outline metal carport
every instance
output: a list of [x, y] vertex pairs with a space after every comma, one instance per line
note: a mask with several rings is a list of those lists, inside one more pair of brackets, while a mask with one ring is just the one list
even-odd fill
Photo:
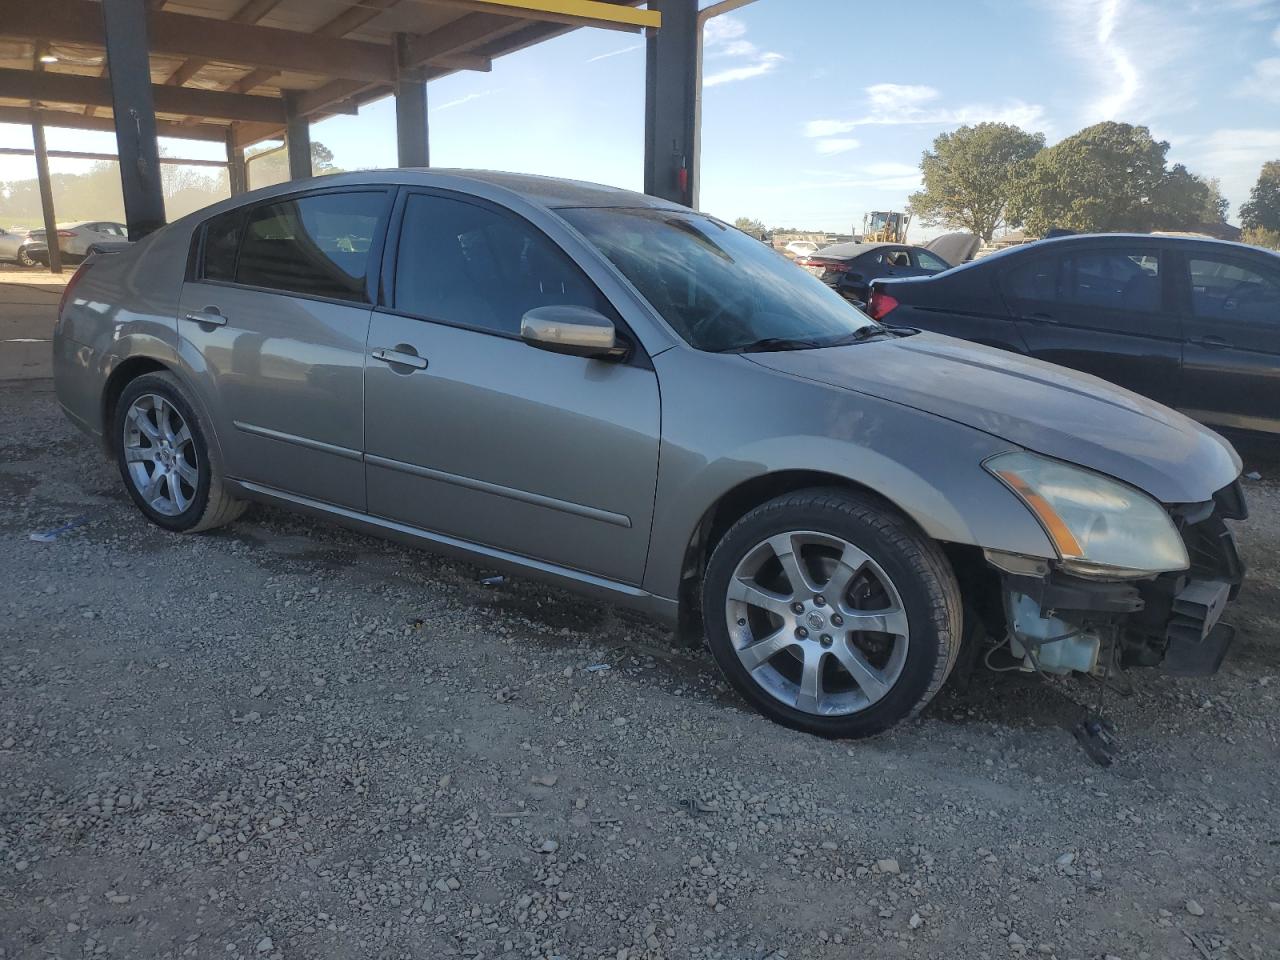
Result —
[[[38, 0], [0, 0], [0, 122], [31, 124], [48, 236], [56, 237], [44, 126], [115, 131], [129, 237], [136, 239], [165, 222], [157, 135], [224, 142], [232, 192], [246, 189], [245, 148], [260, 141], [284, 136], [292, 178], [310, 176], [310, 123], [388, 95], [396, 96], [398, 163], [406, 167], [430, 162], [426, 82], [459, 70], [490, 70], [494, 59], [583, 26], [647, 33], [644, 183], [647, 192], [692, 205], [697, 194], [696, 121], [700, 26], [711, 13], [740, 6], [750, 0], [727, 0], [699, 13], [697, 0], [635, 0]], [[57, 242], [49, 244], [51, 259], [57, 259]]]

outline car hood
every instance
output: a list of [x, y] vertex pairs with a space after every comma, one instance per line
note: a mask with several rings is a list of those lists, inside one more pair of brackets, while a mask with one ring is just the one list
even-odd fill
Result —
[[982, 431], [1029, 450], [1086, 467], [1130, 483], [1166, 504], [1203, 502], [1238, 476], [1241, 464], [1233, 448], [1218, 435], [1173, 410], [1097, 378], [1027, 357], [935, 334], [920, 334], [823, 349], [749, 354], [747, 359], [773, 370], [912, 407]]

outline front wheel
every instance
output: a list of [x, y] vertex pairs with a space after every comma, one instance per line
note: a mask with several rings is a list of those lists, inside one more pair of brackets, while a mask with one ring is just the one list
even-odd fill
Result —
[[823, 488], [784, 495], [750, 511], [727, 532], [712, 554], [703, 587], [703, 611], [711, 653], [730, 683], [760, 712], [787, 726], [824, 736], [857, 738], [876, 735], [920, 711], [938, 692], [954, 664], [961, 638], [962, 604], [954, 574], [940, 548], [889, 507], [850, 491]]
[[119, 397], [113, 426], [118, 467], [129, 494], [141, 511], [154, 523], [173, 532], [199, 532], [230, 523], [242, 514], [246, 505], [226, 492], [220, 467], [201, 420], [176, 378], [166, 372], [147, 373], [130, 382]]

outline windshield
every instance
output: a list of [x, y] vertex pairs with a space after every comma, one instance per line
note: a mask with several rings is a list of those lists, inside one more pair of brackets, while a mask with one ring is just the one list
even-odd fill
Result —
[[775, 343], [780, 350], [819, 346], [849, 339], [861, 330], [881, 328], [827, 286], [761, 242], [714, 219], [696, 213], [654, 209], [578, 208], [557, 211], [580, 230], [629, 280], [682, 338], [696, 349], [719, 352]]

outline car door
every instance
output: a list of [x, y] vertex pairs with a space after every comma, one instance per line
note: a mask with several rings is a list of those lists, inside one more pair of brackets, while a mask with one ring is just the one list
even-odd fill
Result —
[[366, 365], [366, 474], [370, 513], [472, 543], [629, 583], [639, 583], [643, 575], [656, 483], [660, 415], [657, 376], [636, 342], [627, 362], [609, 362], [546, 352], [524, 342], [518, 335], [523, 314], [533, 307], [566, 304], [594, 307], [619, 322], [617, 314], [576, 264], [540, 230], [508, 210], [463, 195], [431, 191], [405, 191], [400, 202], [398, 242], [387, 254], [386, 304], [373, 314]]
[[1128, 240], [1099, 245], [1077, 245], [1026, 254], [1000, 276], [1000, 286], [1029, 353], [1037, 358], [1087, 372], [1166, 404], [1176, 403], [1181, 366], [1181, 325], [1173, 305], [1168, 263], [1160, 244], [1143, 240]]
[[376, 273], [391, 200], [390, 190], [328, 190], [275, 199], [224, 213], [203, 225], [194, 273], [184, 286], [178, 322], [179, 346], [208, 400], [228, 474], [253, 484], [363, 511], [365, 506], [362, 452], [364, 445], [363, 366], [372, 302], [370, 273]]
[[1189, 415], [1211, 425], [1280, 433], [1280, 257], [1256, 256], [1229, 248], [1220, 250], [1185, 250], [1183, 256], [1185, 331], [1182, 390], [1177, 406]]

